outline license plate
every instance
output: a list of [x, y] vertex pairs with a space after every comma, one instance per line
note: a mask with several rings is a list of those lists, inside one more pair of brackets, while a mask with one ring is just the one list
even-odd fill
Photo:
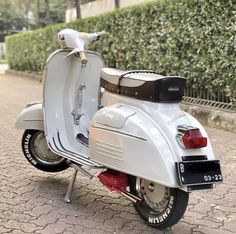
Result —
[[220, 161], [218, 160], [212, 160], [208, 161], [204, 161], [182, 162], [177, 162], [176, 165], [180, 185], [196, 185], [207, 184], [211, 184], [219, 182], [222, 182], [223, 178], [221, 171], [220, 165]]

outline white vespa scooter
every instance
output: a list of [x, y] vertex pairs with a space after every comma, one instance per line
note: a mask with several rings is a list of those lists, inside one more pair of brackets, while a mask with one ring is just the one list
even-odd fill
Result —
[[219, 160], [215, 160], [211, 145], [205, 130], [197, 120], [180, 109], [179, 103], [182, 99], [185, 86], [185, 79], [177, 76], [162, 76], [153, 71], [125, 71], [109, 68], [103, 68], [103, 62], [99, 54], [89, 51], [85, 54], [85, 49], [89, 42], [99, 39], [104, 33], [94, 33], [90, 34], [82, 33], [67, 28], [59, 33], [59, 39], [68, 47], [54, 52], [47, 61], [44, 78], [44, 97], [42, 102], [28, 104], [19, 117], [16, 124], [16, 128], [25, 130], [22, 139], [22, 147], [25, 157], [34, 167], [47, 172], [56, 172], [61, 171], [71, 166], [76, 169], [65, 199], [69, 202], [77, 171], [81, 171], [85, 175], [92, 176], [86, 168], [91, 167], [100, 169], [99, 180], [109, 189], [120, 193], [133, 201], [137, 212], [145, 222], [151, 226], [161, 229], [169, 227], [177, 223], [182, 217], [188, 204], [189, 192], [196, 190], [213, 188], [213, 185], [222, 181], [222, 177]]

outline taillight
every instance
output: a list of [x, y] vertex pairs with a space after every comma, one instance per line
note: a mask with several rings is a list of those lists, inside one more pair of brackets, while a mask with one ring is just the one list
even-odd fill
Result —
[[177, 139], [181, 146], [189, 149], [200, 148], [206, 147], [207, 145], [207, 138], [202, 136], [202, 135], [199, 129], [188, 126], [178, 126], [177, 128], [178, 130]]

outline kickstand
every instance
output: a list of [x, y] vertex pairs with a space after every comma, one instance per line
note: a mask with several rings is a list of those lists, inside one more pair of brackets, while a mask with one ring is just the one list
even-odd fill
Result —
[[64, 199], [65, 202], [70, 203], [71, 201], [71, 195], [74, 185], [75, 181], [78, 171], [78, 169], [76, 168], [74, 168], [75, 170], [73, 174], [72, 179], [70, 182], [66, 195]]
[[75, 170], [73, 175], [72, 176], [72, 180], [70, 182], [66, 195], [64, 199], [65, 202], [70, 203], [71, 201], [71, 195], [74, 185], [75, 181], [78, 171], [80, 171], [83, 175], [88, 176], [91, 180], [93, 177], [93, 175], [92, 175], [84, 169], [80, 165], [73, 163], [71, 163], [68, 159], [68, 162], [67, 162], [70, 166], [72, 168]]

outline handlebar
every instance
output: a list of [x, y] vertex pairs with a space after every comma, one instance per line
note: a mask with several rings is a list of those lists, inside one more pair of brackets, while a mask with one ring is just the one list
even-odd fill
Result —
[[[91, 41], [94, 41], [99, 40], [107, 34], [105, 31], [100, 31], [102, 32], [98, 32], [93, 34], [88, 34], [88, 39], [89, 37]], [[81, 51], [80, 53], [79, 51], [79, 55], [82, 65], [85, 65], [87, 62], [87, 57], [85, 51]]]
[[[85, 51], [81, 51], [80, 53], [79, 51], [79, 55], [82, 65], [86, 65], [87, 61], [87, 57]], [[108, 34], [104, 31], [99, 32], [95, 33], [96, 37], [96, 38], [92, 40], [99, 40], [106, 35]], [[88, 34], [92, 36], [94, 34]]]
[[87, 61], [87, 57], [84, 51], [80, 51], [82, 52], [79, 52], [79, 55], [82, 65], [86, 65]]
[[97, 40], [98, 40], [102, 37], [106, 36], [107, 34], [107, 32], [103, 31], [95, 33], [97, 34]]
[[104, 37], [107, 33], [104, 31], [99, 32], [95, 33], [86, 33], [78, 32], [72, 29], [64, 29], [58, 33], [58, 37], [60, 42], [70, 48], [73, 48], [73, 51], [69, 53], [66, 57], [71, 56], [69, 55], [75, 54], [79, 55], [82, 65], [84, 65], [87, 63], [87, 59], [86, 54], [85, 52], [87, 47], [90, 42], [98, 40], [102, 37]]

